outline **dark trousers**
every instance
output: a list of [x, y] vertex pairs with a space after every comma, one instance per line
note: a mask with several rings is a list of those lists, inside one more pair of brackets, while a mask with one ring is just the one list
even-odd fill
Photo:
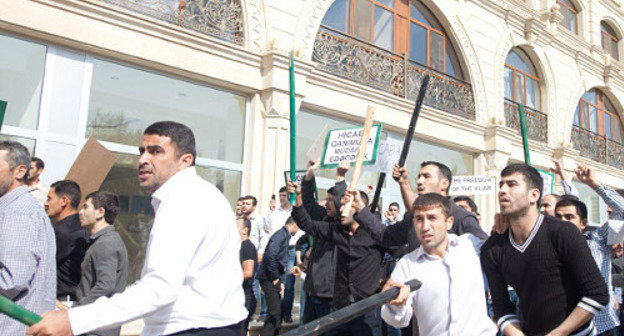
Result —
[[382, 336], [381, 325], [380, 308], [376, 308], [360, 316], [355, 319], [341, 325], [325, 333], [325, 336]]
[[242, 333], [240, 333], [244, 336], [247, 335], [249, 322], [256, 308], [256, 304], [257, 304], [255, 295], [254, 295], [253, 291], [245, 291], [245, 308], [246, 308], [248, 312], [248, 316], [247, 317], [243, 322], [242, 329]]
[[332, 308], [332, 298], [324, 298], [312, 295], [308, 295], [305, 303], [304, 314], [302, 318], [303, 323], [305, 324], [329, 314]]
[[267, 306], [267, 317], [260, 332], [260, 336], [271, 336], [278, 335], [281, 327], [282, 317], [282, 305], [280, 293], [281, 291], [281, 285], [279, 281], [275, 284], [270, 281], [266, 280], [264, 281], [260, 281], [260, 285], [265, 294]]
[[202, 328], [190, 329], [178, 332], [170, 335], [171, 336], [240, 336], [242, 331], [242, 326], [244, 321], [239, 322], [239, 323], [223, 327], [215, 328]]

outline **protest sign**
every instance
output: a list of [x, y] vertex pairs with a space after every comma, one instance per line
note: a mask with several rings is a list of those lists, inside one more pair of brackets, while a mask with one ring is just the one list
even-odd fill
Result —
[[402, 149], [404, 141], [401, 139], [394, 138], [389, 135], [386, 140], [381, 140], [378, 147], [376, 163], [372, 165], [365, 167], [366, 170], [382, 173], [392, 174], [393, 169], [394, 165], [398, 163]]
[[[321, 168], [330, 168], [337, 167], [340, 162], [346, 161], [352, 164], [356, 162], [358, 152], [360, 145], [360, 139], [363, 131], [363, 127], [356, 127], [352, 128], [338, 129], [329, 131], [326, 137], [325, 146], [321, 162]], [[371, 127], [366, 148], [363, 164], [368, 165], [375, 164], [377, 156], [377, 151], [381, 133], [381, 125], [378, 124]]]
[[89, 137], [65, 178], [76, 182], [80, 187], [83, 197], [83, 201], [85, 196], [92, 192], [97, 191], [117, 160], [116, 156], [97, 141], [91, 137]]
[[[296, 176], [295, 182], [301, 185], [306, 174], [306, 170], [297, 170], [295, 173], [295, 178]], [[290, 171], [284, 171], [285, 184], [287, 184], [287, 183], [290, 178]], [[318, 201], [318, 191], [315, 183], [314, 190], [315, 188], [315, 197]]]
[[451, 186], [449, 191], [449, 195], [468, 195], [489, 194], [495, 192], [495, 178], [488, 178], [481, 176], [453, 176]]
[[552, 173], [537, 169], [543, 179], [543, 182], [542, 197], [545, 195], [551, 194], [553, 193], [554, 181], [554, 176]]

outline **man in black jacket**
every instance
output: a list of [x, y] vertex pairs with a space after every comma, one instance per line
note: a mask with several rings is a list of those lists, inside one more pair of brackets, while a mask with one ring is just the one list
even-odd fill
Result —
[[289, 257], [289, 241], [292, 236], [297, 233], [298, 229], [297, 224], [290, 216], [283, 227], [272, 235], [268, 243], [263, 256], [263, 261], [260, 265], [257, 275], [261, 287], [265, 294], [267, 306], [267, 318], [260, 332], [260, 336], [271, 336], [279, 334], [282, 320], [282, 307], [281, 296], [284, 289], [284, 280]]
[[[316, 237], [312, 239], [310, 258], [306, 271], [306, 278], [304, 284], [304, 289], [308, 296], [306, 300], [302, 318], [304, 324], [324, 316], [331, 312], [334, 282], [335, 264], [335, 251], [333, 242]], [[323, 220], [339, 224], [339, 216], [337, 211], [340, 207], [340, 200], [346, 189], [345, 175], [349, 167], [347, 163], [341, 163], [337, 169], [336, 185], [328, 190], [325, 207], [318, 204], [314, 199], [315, 187], [315, 178], [314, 174], [319, 165], [318, 161], [310, 161], [306, 174], [301, 184], [303, 206], [313, 220]]]

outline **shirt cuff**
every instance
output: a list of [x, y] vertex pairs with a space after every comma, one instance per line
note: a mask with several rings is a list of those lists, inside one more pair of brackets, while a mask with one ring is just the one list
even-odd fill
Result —
[[93, 313], [89, 312], [91, 304], [86, 306], [76, 307], [68, 310], [68, 315], [73, 336], [74, 335], [79, 335], [84, 334], [90, 331], [96, 329], [92, 326], [93, 322]]
[[521, 323], [519, 317], [515, 314], [507, 314], [509, 315], [505, 315], [498, 319], [497, 324], [501, 332], [509, 325], [513, 323]]
[[605, 307], [592, 299], [587, 297], [583, 297], [577, 306], [595, 315], [599, 313], [599, 312]]

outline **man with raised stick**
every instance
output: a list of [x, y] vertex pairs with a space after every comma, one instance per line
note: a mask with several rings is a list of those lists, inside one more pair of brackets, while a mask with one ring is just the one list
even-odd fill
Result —
[[149, 240], [141, 279], [121, 293], [108, 298], [102, 297], [91, 304], [66, 311], [52, 311], [44, 313], [42, 321], [27, 329], [27, 334], [59, 336], [78, 335], [102, 328], [113, 327], [144, 316], [146, 323], [141, 335], [214, 335], [241, 336], [243, 320], [247, 317], [242, 286], [243, 278], [239, 260], [240, 238], [235, 225], [235, 217], [227, 200], [218, 189], [198, 176], [194, 167], [196, 154], [194, 134], [186, 125], [168, 121], [154, 123], [146, 129], [139, 148], [138, 172], [139, 186], [152, 193], [152, 202], [155, 212], [155, 217]]

